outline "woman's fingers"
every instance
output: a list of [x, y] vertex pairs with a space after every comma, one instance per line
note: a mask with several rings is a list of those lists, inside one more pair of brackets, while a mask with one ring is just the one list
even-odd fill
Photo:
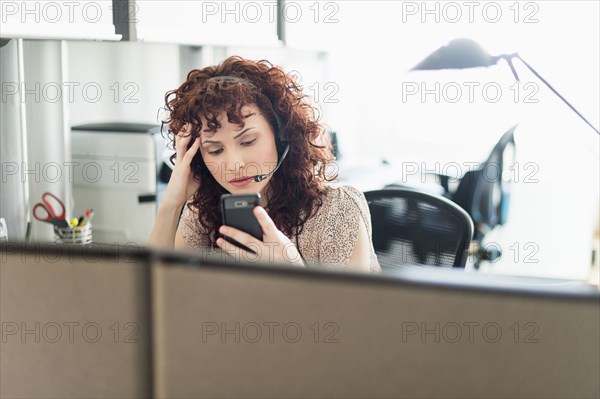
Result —
[[[249, 252], [233, 244], [222, 238], [217, 238], [217, 245], [225, 252], [234, 257], [239, 258], [241, 251]], [[257, 250], [257, 247], [251, 243], [250, 245], [245, 246], [253, 251]], [[257, 252], [253, 252], [254, 255]]]
[[186, 151], [182, 161], [184, 165], [188, 165], [191, 164], [193, 158], [197, 152], [200, 145], [200, 139], [201, 138], [197, 137], [192, 144], [190, 148]]
[[177, 155], [176, 159], [179, 161], [183, 158], [186, 153], [188, 146], [192, 136], [190, 130], [189, 124], [185, 124], [180, 132], [178, 132], [175, 138], [175, 147]]
[[179, 133], [177, 133], [174, 139], [175, 140], [176, 156], [175, 167], [163, 198], [163, 202], [172, 206], [178, 207], [185, 203], [193, 194], [199, 190], [200, 186], [199, 178], [191, 170], [190, 165], [199, 148], [200, 143], [200, 139], [198, 138], [191, 142], [192, 138], [191, 129], [189, 124], [185, 124]]
[[274, 223], [264, 208], [260, 206], [256, 206], [253, 210], [254, 214], [256, 217], [263, 231], [263, 235], [270, 237], [278, 231]]
[[250, 248], [254, 245], [253, 242], [256, 241], [256, 238], [242, 231], [232, 227], [226, 226], [221, 226], [218, 232], [228, 237], [233, 239], [243, 245]]
[[[305, 266], [297, 249], [287, 236], [276, 228], [273, 222], [263, 208], [259, 207], [255, 207], [254, 211], [256, 216], [259, 220], [264, 231], [264, 237], [262, 242], [249, 234], [235, 228], [228, 226], [221, 226], [218, 231], [228, 239], [232, 239], [248, 248], [253, 256], [244, 260], [253, 262], [288, 263], [299, 266]], [[216, 243], [223, 251], [239, 259], [240, 255], [249, 252], [229, 242], [223, 238], [219, 238]]]
[[235, 256], [235, 250], [239, 251], [240, 249], [236, 247], [222, 238], [218, 238], [220, 239], [217, 239], [217, 245], [225, 252], [232, 256]]

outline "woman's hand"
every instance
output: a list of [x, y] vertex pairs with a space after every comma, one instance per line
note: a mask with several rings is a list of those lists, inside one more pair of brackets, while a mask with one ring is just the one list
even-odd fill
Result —
[[274, 223], [263, 207], [256, 206], [253, 211], [263, 231], [263, 241], [258, 240], [253, 236], [235, 228], [228, 226], [221, 226], [218, 231], [223, 235], [233, 239], [255, 252], [255, 255], [234, 245], [221, 238], [217, 239], [217, 244], [222, 250], [238, 259], [244, 260], [249, 262], [272, 263], [288, 263], [297, 266], [305, 266], [296, 246], [280, 231], [276, 227]]
[[194, 175], [191, 172], [191, 164], [192, 160], [198, 151], [200, 146], [200, 137], [196, 138], [189, 149], [188, 148], [191, 138], [191, 134], [189, 131], [189, 124], [186, 124], [181, 132], [178, 133], [175, 138], [176, 158], [175, 165], [165, 192], [162, 202], [166, 206], [177, 208], [181, 207], [200, 187], [200, 183], [194, 179]]

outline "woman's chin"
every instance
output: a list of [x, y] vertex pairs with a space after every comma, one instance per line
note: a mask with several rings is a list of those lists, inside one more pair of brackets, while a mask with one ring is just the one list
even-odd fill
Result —
[[256, 186], [258, 185], [256, 184], [250, 184], [244, 187], [237, 187], [230, 185], [229, 184], [227, 188], [228, 190], [231, 194], [252, 194], [256, 193], [260, 191], [260, 188]]
[[266, 184], [266, 180], [262, 182], [253, 182], [241, 187], [236, 186], [231, 184], [227, 184], [225, 188], [232, 194], [248, 194], [261, 193], [264, 188]]

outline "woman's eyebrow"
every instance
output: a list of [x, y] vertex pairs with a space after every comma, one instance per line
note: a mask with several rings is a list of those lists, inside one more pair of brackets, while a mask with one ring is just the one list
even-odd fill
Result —
[[[241, 136], [250, 130], [254, 128], [253, 126], [245, 129], [238, 134], [233, 138], [234, 140]], [[210, 140], [206, 140], [202, 142], [202, 145], [209, 144], [219, 144], [222, 142], [218, 141]]]

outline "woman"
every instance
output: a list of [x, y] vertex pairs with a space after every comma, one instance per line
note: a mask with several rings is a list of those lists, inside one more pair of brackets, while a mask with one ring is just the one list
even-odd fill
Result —
[[[326, 170], [333, 160], [330, 144], [312, 106], [291, 75], [266, 61], [255, 62], [231, 56], [221, 64], [190, 72], [185, 82], [177, 89], [167, 93], [165, 100], [169, 114], [169, 132], [179, 132], [172, 137], [176, 151], [172, 175], [157, 214], [149, 245], [171, 248], [215, 249], [243, 259], [304, 267], [331, 266], [347, 270], [377, 273], [381, 271], [372, 245], [370, 216], [365, 198], [361, 192], [349, 186], [335, 187], [328, 185], [338, 176], [326, 176]], [[244, 194], [261, 193], [261, 203], [253, 211], [264, 233], [262, 241], [230, 226], [221, 226], [220, 198], [223, 193]], [[231, 238], [254, 250], [252, 255], [224, 240], [223, 236]]]

